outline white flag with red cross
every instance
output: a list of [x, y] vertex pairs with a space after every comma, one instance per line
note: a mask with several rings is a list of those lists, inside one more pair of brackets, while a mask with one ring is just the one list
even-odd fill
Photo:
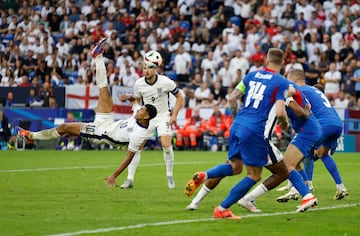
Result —
[[96, 86], [75, 85], [71, 86], [67, 86], [65, 90], [66, 96], [65, 104], [67, 109], [95, 109], [98, 103], [99, 94], [99, 90], [97, 86]]

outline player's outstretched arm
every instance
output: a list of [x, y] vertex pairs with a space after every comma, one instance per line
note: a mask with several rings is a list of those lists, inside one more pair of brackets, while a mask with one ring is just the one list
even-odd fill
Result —
[[114, 187], [116, 184], [116, 179], [128, 166], [132, 160], [135, 154], [134, 152], [128, 150], [126, 156], [126, 157], [120, 164], [118, 168], [114, 171], [112, 175], [104, 178], [105, 182], [106, 180], [106, 185], [109, 187]]

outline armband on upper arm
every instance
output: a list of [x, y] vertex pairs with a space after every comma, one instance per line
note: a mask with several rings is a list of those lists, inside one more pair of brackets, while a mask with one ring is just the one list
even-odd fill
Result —
[[243, 81], [239, 82], [239, 84], [234, 88], [238, 90], [243, 94], [245, 94], [246, 88], [245, 83], [244, 85]]

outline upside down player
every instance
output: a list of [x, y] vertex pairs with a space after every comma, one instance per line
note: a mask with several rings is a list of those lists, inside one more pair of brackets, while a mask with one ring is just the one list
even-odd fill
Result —
[[108, 82], [106, 76], [106, 70], [102, 55], [103, 51], [102, 46], [106, 39], [101, 39], [91, 52], [91, 54], [95, 61], [96, 67], [96, 82], [99, 89], [99, 100], [96, 110], [95, 121], [90, 123], [64, 123], [55, 128], [50, 129], [37, 132], [33, 132], [22, 129], [18, 129], [18, 134], [29, 141], [34, 140], [44, 140], [55, 139], [65, 134], [69, 135], [80, 136], [95, 143], [105, 143], [116, 146], [128, 143], [128, 150], [125, 158], [111, 176], [105, 178], [107, 186], [112, 187], [116, 185], [116, 179], [129, 164], [134, 157], [139, 154], [142, 147], [146, 140], [153, 133], [149, 133], [149, 126], [150, 120], [156, 116], [157, 110], [153, 105], [147, 104], [143, 106], [134, 105], [134, 116], [125, 120], [114, 121], [113, 112], [113, 103], [108, 86]]

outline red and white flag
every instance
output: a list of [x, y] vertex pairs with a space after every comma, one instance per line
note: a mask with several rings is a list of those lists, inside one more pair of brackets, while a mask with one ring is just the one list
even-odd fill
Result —
[[75, 85], [71, 86], [67, 86], [65, 90], [66, 94], [66, 108], [69, 109], [95, 109], [98, 103], [99, 94], [99, 90], [97, 86], [96, 86]]
[[114, 86], [112, 86], [112, 99], [114, 103], [114, 111], [115, 119], [125, 119], [131, 116], [132, 114], [132, 108], [129, 102], [121, 102], [119, 101], [119, 97], [123, 94], [133, 94], [134, 90], [132, 87]]

